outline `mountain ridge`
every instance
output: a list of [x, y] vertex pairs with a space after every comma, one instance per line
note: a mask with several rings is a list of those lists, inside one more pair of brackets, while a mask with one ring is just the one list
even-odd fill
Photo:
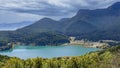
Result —
[[[100, 38], [99, 40], [104, 38], [105, 39], [109, 39], [109, 37], [114, 40], [116, 40], [115, 36], [116, 37], [120, 33], [119, 29], [120, 24], [119, 23], [120, 19], [120, 15], [119, 11], [120, 7], [118, 6], [120, 6], [120, 2], [118, 2], [112, 5], [107, 8], [103, 9], [97, 9], [93, 10], [85, 9], [80, 9], [77, 13], [76, 15], [71, 18], [64, 18], [58, 21], [56, 21], [52, 19], [48, 18], [44, 18], [29, 26], [25, 27], [26, 28], [29, 30], [32, 29], [39, 31], [37, 32], [41, 31], [42, 32], [47, 31], [45, 32], [49, 31], [58, 32], [65, 35], [70, 36], [74, 36], [78, 37], [79, 36], [85, 38], [92, 39], [89, 36], [89, 34], [94, 33], [94, 34], [92, 36], [93, 38]], [[109, 35], [110, 34], [108, 33], [113, 34], [113, 30], [114, 31], [117, 33], [113, 35]], [[98, 34], [98, 36], [93, 36], [95, 34]], [[106, 32], [102, 34], [100, 32]], [[108, 36], [106, 37], [107, 34]], [[93, 32], [97, 32], [95, 33]], [[24, 31], [24, 28], [23, 29]]]
[[[97, 41], [102, 40], [109, 40], [107, 39], [114, 40], [120, 40], [120, 15], [119, 10], [110, 9], [108, 8], [116, 6], [115, 4], [120, 5], [119, 3], [116, 3], [111, 6], [107, 8], [103, 9], [87, 10], [89, 9], [85, 10], [82, 10], [84, 9], [79, 10], [77, 14], [74, 16], [70, 18], [64, 18], [58, 21], [48, 18], [45, 18], [41, 19], [38, 21], [34, 23], [23, 28], [21, 28], [15, 31], [15, 32], [20, 33], [20, 32], [22, 33], [29, 34], [42, 33], [46, 33], [48, 32], [53, 33], [51, 32], [56, 33], [58, 33], [62, 35], [70, 36], [74, 36], [79, 39], [85, 39]], [[118, 9], [120, 9], [119, 6]]]

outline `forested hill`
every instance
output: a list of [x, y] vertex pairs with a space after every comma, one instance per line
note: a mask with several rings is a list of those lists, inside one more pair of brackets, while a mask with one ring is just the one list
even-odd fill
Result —
[[74, 36], [78, 38], [76, 39], [86, 39], [94, 41], [105, 40], [116, 40], [120, 41], [120, 7], [120, 2], [118, 2], [105, 9], [94, 9], [96, 10], [83, 9], [79, 10], [77, 14], [74, 17], [70, 18], [66, 18], [59, 20], [61, 21], [56, 21], [49, 18], [44, 18], [40, 20], [35, 23], [25, 27], [17, 30], [15, 31], [1, 31], [0, 34], [0, 41], [1, 39], [1, 38], [8, 41], [9, 42], [19, 42], [27, 44], [43, 45], [56, 44], [60, 44], [67, 43], [69, 42], [68, 37], [70, 36]]
[[0, 68], [120, 68], [120, 46], [116, 46], [106, 50], [95, 52], [90, 53], [82, 56], [72, 57], [61, 57], [48, 59], [42, 58], [36, 58], [24, 60], [17, 58], [9, 57], [0, 55]]
[[112, 5], [107, 8], [103, 9], [97, 9], [93, 10], [85, 9], [80, 9], [76, 15], [71, 18], [64, 18], [59, 21], [56, 21], [49, 18], [44, 18], [38, 21], [31, 25], [18, 30], [19, 31], [27, 31], [40, 32], [44, 32], [53, 31], [61, 33], [68, 36], [75, 36], [79, 38], [77, 39], [81, 39], [96, 40], [109, 40], [107, 39], [112, 40], [120, 40], [120, 26], [119, 28], [120, 24], [120, 2], [118, 2]]
[[54, 32], [44, 32], [40, 33], [42, 32], [39, 32], [35, 33], [37, 32], [25, 31], [11, 31], [13, 32], [9, 31], [11, 32], [6, 31], [5, 32], [1, 32], [0, 35], [0, 40], [2, 41], [6, 41], [7, 42], [16, 44], [19, 43], [22, 45], [37, 45], [41, 46], [48, 45], [60, 45], [66, 43], [70, 42], [69, 41], [67, 36]]

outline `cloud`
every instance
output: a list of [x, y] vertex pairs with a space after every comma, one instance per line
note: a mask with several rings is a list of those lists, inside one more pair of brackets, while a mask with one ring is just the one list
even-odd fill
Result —
[[64, 12], [65, 13], [69, 13], [67, 12], [66, 12], [65, 8], [68, 7], [69, 7], [69, 6], [63, 3], [59, 0], [56, 1], [52, 0], [11, 0], [13, 1], [9, 0], [3, 0], [5, 1], [1, 0], [3, 1], [0, 0], [0, 9], [3, 10], [12, 11], [24, 13], [30, 13], [42, 15], [46, 15], [50, 16], [53, 14], [51, 13], [55, 13], [52, 15], [62, 15], [58, 13], [60, 13]]
[[74, 0], [74, 3], [73, 0], [0, 0], [0, 9], [3, 10], [13, 11], [18, 12], [25, 13], [29, 13], [41, 15], [53, 16], [54, 14], [54, 16], [58, 15], [62, 15], [66, 14], [67, 15], [73, 12], [78, 11], [76, 10], [83, 8], [81, 9], [86, 8], [93, 9], [105, 7], [112, 3], [116, 1], [120, 1], [118, 0]]
[[[0, 14], [0, 20], [3, 20], [1, 19], [5, 17], [3, 16], [8, 16], [7, 18], [8, 18], [10, 22], [10, 20], [11, 19], [12, 22], [14, 20], [12, 19], [11, 18], [15, 18], [13, 17], [19, 18], [14, 21], [21, 19], [19, 20], [26, 20], [24, 19], [31, 20], [35, 20], [39, 18], [45, 17], [49, 17], [57, 19], [59, 19], [63, 17], [63, 18], [65, 17], [72, 16], [80, 9], [92, 9], [105, 8], [118, 1], [120, 1], [120, 0], [0, 0], [0, 12], [3, 14]], [[9, 18], [10, 15], [12, 17], [10, 18]], [[8, 14], [5, 14], [6, 13]]]
[[9, 11], [0, 11], [0, 23], [17, 23], [25, 21], [34, 21], [39, 20], [39, 19], [44, 17], [45, 16], [36, 15], [25, 13], [16, 13]]

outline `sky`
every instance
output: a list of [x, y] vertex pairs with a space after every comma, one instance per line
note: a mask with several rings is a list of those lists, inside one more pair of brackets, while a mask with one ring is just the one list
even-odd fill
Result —
[[106, 8], [116, 2], [120, 1], [120, 0], [0, 0], [0, 23], [16, 23], [26, 21], [36, 21], [41, 19], [42, 18], [47, 17], [51, 18], [55, 20], [58, 20], [62, 18], [68, 18], [74, 16], [77, 12], [78, 10], [83, 9], [95, 9]]

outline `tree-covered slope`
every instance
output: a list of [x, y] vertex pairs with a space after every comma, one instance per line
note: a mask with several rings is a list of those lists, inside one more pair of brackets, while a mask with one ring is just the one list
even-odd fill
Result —
[[63, 44], [69, 42], [68, 37], [64, 35], [54, 32], [41, 32], [43, 33], [39, 32], [40, 33], [36, 32], [38, 33], [34, 32], [24, 31], [17, 31], [9, 32], [5, 31], [7, 32], [1, 32], [0, 36], [2, 37], [1, 40], [2, 41], [6, 41], [10, 43], [16, 43], [14, 44], [19, 43], [26, 45], [31, 45], [29, 44], [34, 45], [58, 45]]
[[61, 29], [61, 25], [60, 22], [53, 20], [49, 18], [44, 18], [42, 19], [41, 19], [33, 24], [23, 28], [16, 30], [19, 31], [30, 31], [30, 30], [34, 32], [42, 32], [55, 31], [59, 31]]
[[[79, 10], [77, 14], [68, 21], [65, 22], [68, 22], [67, 28], [65, 33], [70, 36], [75, 36], [79, 38], [80, 39], [98, 40], [120, 40], [119, 37], [120, 39], [120, 26], [119, 28], [120, 24], [120, 2], [118, 2], [114, 4], [107, 8], [103, 9], [94, 9], [96, 10], [83, 9]], [[79, 24], [84, 22], [84, 24], [87, 23], [89, 23], [85, 25]], [[95, 27], [90, 27], [93, 26]], [[68, 32], [71, 31], [73, 32]], [[85, 28], [82, 28], [83, 27]]]
[[71, 18], [64, 18], [59, 21], [56, 21], [49, 18], [44, 18], [38, 21], [31, 25], [21, 29], [17, 30], [18, 31], [23, 31], [40, 32], [47, 32], [52, 31], [57, 32], [70, 36], [75, 36], [79, 38], [79, 39], [83, 38], [81, 39], [97, 40], [95, 39], [99, 40], [103, 40], [104, 38], [104, 40], [108, 39], [113, 40], [120, 40], [120, 39], [118, 39], [120, 36], [120, 9], [119, 5], [120, 7], [120, 2], [118, 2], [112, 5], [107, 8], [103, 9], [97, 9], [93, 10], [85, 9], [80, 9], [76, 15]]

